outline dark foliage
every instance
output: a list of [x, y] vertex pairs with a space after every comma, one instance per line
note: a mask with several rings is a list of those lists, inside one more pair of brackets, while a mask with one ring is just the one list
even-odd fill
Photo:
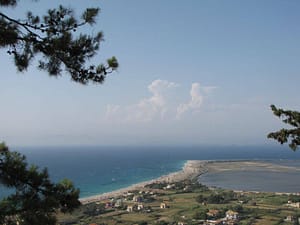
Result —
[[[60, 76], [64, 68], [70, 76], [72, 80], [84, 84], [89, 82], [102, 83], [107, 75], [117, 69], [118, 65], [118, 61], [115, 57], [109, 58], [105, 64], [86, 66], [87, 61], [93, 57], [99, 49], [100, 42], [104, 40], [102, 32], [98, 32], [96, 35], [78, 34], [76, 32], [79, 28], [85, 25], [94, 25], [96, 17], [100, 13], [100, 8], [88, 8], [83, 12], [80, 20], [75, 18], [71, 9], [60, 6], [56, 9], [49, 9], [45, 15], [41, 16], [35, 15], [31, 12], [27, 13], [26, 18], [22, 19], [15, 19], [0, 11], [0, 48], [6, 48], [8, 54], [13, 57], [18, 71], [22, 72], [26, 70], [34, 58], [38, 56], [38, 68], [47, 71], [50, 76]], [[13, 7], [17, 5], [17, 0], [0, 0], [0, 7]]]
[[96, 216], [101, 214], [105, 212], [105, 205], [103, 204], [98, 204], [93, 203], [83, 206], [82, 211], [83, 209], [83, 213], [89, 216]]
[[165, 183], [150, 183], [152, 184], [147, 184], [145, 187], [153, 189], [163, 189], [164, 188], [169, 184]]
[[147, 225], [149, 224], [145, 221], [141, 221], [143, 222], [139, 222], [138, 225]]
[[[103, 82], [107, 74], [111, 73], [118, 68], [118, 63], [115, 57], [109, 58], [105, 64], [95, 65], [86, 65], [88, 61], [95, 56], [103, 39], [103, 35], [101, 31], [94, 35], [89, 35], [76, 32], [84, 25], [94, 25], [100, 10], [99, 8], [89, 8], [84, 11], [80, 19], [74, 17], [73, 10], [59, 5], [58, 9], [50, 9], [42, 16], [35, 15], [29, 11], [24, 19], [14, 18], [3, 12], [6, 10], [0, 11], [0, 48], [7, 50], [8, 55], [12, 56], [16, 67], [18, 71], [22, 72], [26, 70], [34, 59], [38, 59], [38, 68], [47, 71], [50, 76], [58, 76], [62, 74], [63, 69], [70, 75], [72, 80], [84, 84], [91, 82], [99, 83]], [[64, 180], [56, 184], [50, 180], [47, 169], [40, 170], [37, 166], [28, 166], [25, 156], [19, 153], [10, 151], [4, 143], [0, 144], [0, 184], [10, 188], [14, 193], [5, 198], [0, 201], [0, 224], [11, 225], [11, 224], [30, 225], [52, 225], [56, 224], [56, 219], [55, 214], [58, 210], [62, 212], [70, 212], [80, 205], [79, 199], [79, 190], [75, 188], [69, 180]], [[0, 7], [16, 7], [18, 4], [18, 0], [0, 0]]]
[[58, 183], [54, 183], [50, 180], [47, 169], [40, 170], [37, 166], [30, 166], [27, 164], [25, 156], [17, 152], [11, 152], [3, 142], [0, 146], [0, 183], [5, 186], [14, 190], [14, 194], [12, 194], [0, 201], [0, 224], [16, 224], [16, 220], [21, 225], [33, 225], [37, 224], [50, 225], [54, 225], [56, 221], [54, 213], [58, 210], [62, 212], [70, 212], [80, 205], [79, 199], [79, 190], [74, 188], [73, 183], [65, 179]]
[[236, 197], [233, 192], [224, 192], [220, 193], [215, 193], [208, 195], [210, 196], [205, 196], [201, 194], [197, 196], [195, 200], [199, 203], [219, 204], [224, 204], [236, 199]]
[[207, 214], [208, 210], [206, 209], [201, 209], [203, 210], [198, 210], [195, 214], [194, 212], [193, 219], [200, 220], [206, 220], [207, 218]]
[[272, 138], [276, 140], [281, 144], [288, 143], [290, 148], [295, 151], [300, 144], [300, 112], [297, 111], [285, 110], [278, 108], [277, 108], [273, 105], [271, 105], [271, 108], [275, 116], [281, 118], [283, 122], [292, 126], [294, 128], [290, 129], [282, 129], [276, 132], [273, 132], [268, 134], [268, 138]]

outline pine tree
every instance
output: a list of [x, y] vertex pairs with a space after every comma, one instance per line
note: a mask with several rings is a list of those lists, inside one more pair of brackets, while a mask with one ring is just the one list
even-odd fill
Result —
[[[25, 71], [29, 66], [31, 61], [38, 56], [38, 69], [47, 71], [50, 76], [57, 76], [62, 74], [63, 68], [70, 75], [72, 80], [84, 84], [89, 82], [102, 83], [107, 74], [111, 73], [118, 68], [118, 62], [115, 57], [111, 57], [105, 64], [93, 65], [86, 66], [86, 61], [90, 59], [96, 54], [99, 49], [100, 42], [103, 41], [103, 33], [99, 32], [95, 35], [79, 34], [75, 32], [85, 25], [95, 25], [96, 18], [100, 11], [100, 8], [88, 8], [83, 12], [80, 20], [74, 17], [74, 10], [61, 6], [56, 9], [49, 9], [47, 13], [41, 17], [29, 11], [24, 19], [15, 19], [0, 11], [0, 48], [5, 48], [8, 54], [13, 57], [17, 70], [21, 72]], [[17, 5], [17, 0], [0, 0], [0, 7], [13, 7]]]
[[[73, 81], [85, 84], [92, 82], [99, 84], [103, 83], [107, 75], [118, 69], [118, 62], [115, 57], [111, 57], [104, 63], [97, 65], [86, 65], [88, 60], [95, 56], [103, 39], [103, 33], [99, 32], [95, 35], [88, 35], [77, 32], [84, 25], [94, 25], [100, 10], [99, 8], [87, 8], [82, 14], [80, 19], [75, 18], [73, 10], [59, 5], [58, 9], [50, 9], [42, 16], [35, 15], [31, 12], [28, 12], [25, 18], [13, 18], [0, 10], [0, 48], [5, 49], [8, 55], [13, 57], [15, 65], [18, 71], [23, 72], [27, 69], [33, 60], [37, 60], [39, 69], [45, 71], [51, 76], [60, 76], [64, 69], [70, 76]], [[4, 143], [0, 144], [0, 183], [5, 186], [14, 190], [14, 193], [8, 196], [0, 201], [0, 224], [11, 225], [19, 224], [22, 225], [52, 225], [56, 224], [56, 218], [55, 214], [58, 210], [62, 212], [70, 212], [80, 205], [79, 199], [79, 190], [74, 187], [71, 181], [67, 180], [63, 180], [59, 183], [51, 182], [47, 169], [42, 170], [33, 165], [29, 166], [24, 155], [10, 150]], [[17, 7], [18, 0], [0, 0], [0, 7], [4, 9], [6, 7]]]
[[79, 190], [74, 187], [71, 181], [65, 179], [58, 183], [55, 183], [50, 180], [47, 169], [40, 170], [38, 167], [33, 165], [29, 166], [24, 155], [17, 152], [10, 151], [4, 143], [0, 143], [0, 180], [1, 184], [15, 191], [14, 193], [5, 198], [0, 201], [0, 224], [16, 224], [17, 222], [22, 225], [36, 225], [40, 224], [47, 225], [54, 225], [56, 221], [55, 213], [58, 209], [62, 212], [70, 212], [80, 205], [79, 199]]
[[277, 109], [274, 105], [270, 105], [273, 112], [277, 117], [281, 118], [283, 122], [292, 126], [294, 128], [290, 129], [284, 129], [284, 128], [278, 131], [274, 132], [268, 134], [268, 138], [272, 138], [276, 140], [281, 144], [288, 143], [290, 148], [295, 151], [298, 147], [300, 144], [300, 112], [297, 111], [285, 110], [278, 108]]

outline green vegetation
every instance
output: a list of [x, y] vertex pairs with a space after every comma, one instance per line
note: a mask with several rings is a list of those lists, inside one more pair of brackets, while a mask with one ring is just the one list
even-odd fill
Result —
[[[291, 207], [286, 204], [292, 199], [297, 200], [298, 195], [293, 195], [266, 193], [236, 192], [219, 189], [209, 189], [195, 181], [188, 180], [183, 182], [171, 183], [152, 184], [141, 190], [134, 192], [143, 197], [141, 202], [134, 202], [133, 200], [123, 196], [105, 201], [82, 206], [72, 214], [65, 215], [61, 214], [59, 216], [61, 224], [66, 221], [74, 221], [70, 223], [75, 225], [92, 223], [109, 225], [118, 224], [177, 224], [180, 222], [183, 224], [202, 224], [207, 220], [222, 220], [226, 224], [250, 224], [270, 225], [274, 224], [296, 224], [300, 214], [300, 209], [295, 207]], [[109, 202], [113, 203], [122, 198], [123, 200], [123, 208], [118, 207], [109, 207], [94, 216], [89, 216], [83, 213], [86, 207], [96, 208], [96, 206]], [[237, 219], [225, 219], [227, 213], [237, 214]], [[127, 212], [127, 206], [135, 206], [136, 206], [132, 212]], [[145, 209], [140, 210], [137, 208], [141, 203]], [[165, 203], [167, 207], [161, 209], [161, 203]], [[147, 201], [148, 198], [152, 198], [152, 201]], [[158, 187], [157, 189], [152, 187]]]

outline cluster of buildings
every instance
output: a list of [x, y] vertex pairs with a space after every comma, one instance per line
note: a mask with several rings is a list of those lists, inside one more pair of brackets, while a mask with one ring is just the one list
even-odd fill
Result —
[[291, 223], [299, 221], [297, 222], [300, 223], [300, 218], [298, 218], [292, 215], [288, 215], [284, 220], [286, 222], [290, 222]]
[[[117, 199], [112, 199], [106, 202], [105, 207], [106, 209], [113, 208], [121, 208], [125, 210], [129, 213], [138, 212], [146, 212], [150, 213], [152, 211], [151, 207], [144, 205], [144, 202], [147, 202], [147, 198], [156, 198], [158, 193], [154, 193], [149, 191], [141, 191], [133, 193], [130, 192], [126, 193], [122, 196]], [[224, 218], [216, 219], [198, 220], [199, 224], [206, 225], [234, 225], [238, 223], [239, 217], [239, 213], [231, 210], [227, 210]], [[220, 217], [220, 211], [212, 209], [207, 212], [207, 218], [216, 218]], [[163, 201], [158, 205], [156, 207], [162, 210], [169, 208], [169, 205], [167, 201]], [[176, 188], [174, 184], [168, 184], [162, 189], [168, 190]], [[178, 225], [185, 225], [187, 222], [178, 222]]]
[[[141, 191], [138, 193], [133, 193], [129, 192], [124, 194], [123, 196], [117, 199], [113, 198], [106, 202], [105, 203], [105, 209], [116, 208], [121, 208], [125, 209], [128, 213], [135, 212], [143, 211], [146, 212], [151, 212], [151, 208], [148, 206], [147, 208], [143, 203], [150, 199], [147, 198], [153, 198], [157, 197], [157, 193], [156, 193], [149, 191]], [[168, 202], [164, 201], [157, 206], [161, 209], [164, 209], [169, 208]]]
[[[129, 192], [123, 194], [123, 195], [116, 199], [115, 198], [111, 198], [111, 199], [105, 202], [105, 207], [106, 209], [113, 208], [123, 208], [124, 206], [124, 202], [132, 202], [136, 203], [131, 207], [136, 208], [134, 207], [137, 203], [141, 203], [144, 202], [147, 198], [148, 197], [152, 197], [152, 198], [156, 197], [156, 193], [155, 193], [148, 191], [140, 191], [139, 193], [135, 193]], [[139, 204], [140, 206], [139, 208], [143, 207], [141, 205], [143, 204]], [[99, 203], [101, 203], [100, 201]]]
[[[220, 219], [214, 220], [207, 220], [203, 222], [203, 225], [233, 225], [237, 224], [239, 217], [239, 213], [231, 210], [227, 210], [225, 214], [225, 217]], [[219, 214], [219, 210], [208, 210], [210, 211], [206, 214], [210, 217], [217, 217]]]
[[[151, 212], [151, 208], [150, 210], [149, 207], [145, 207], [143, 203], [149, 200], [149, 198], [155, 198], [157, 194], [150, 191], [141, 191], [138, 193], [133, 193], [129, 192], [124, 194], [118, 198], [116, 199], [113, 198], [106, 202], [105, 203], [105, 209], [116, 208], [121, 208], [125, 210], [130, 213], [131, 212], [143, 211], [147, 212]], [[161, 207], [165, 207], [162, 204]]]
[[286, 205], [290, 207], [296, 208], [300, 208], [300, 202], [296, 202], [288, 201], [288, 203]]
[[[147, 207], [147, 210], [145, 207], [140, 201], [138, 204], [128, 205], [126, 211], [129, 212], [140, 211], [144, 211], [148, 212], [148, 213], [152, 211], [150, 207]], [[169, 207], [167, 203], [166, 202], [162, 202], [160, 205], [160, 209], [165, 209]]]
[[[141, 191], [129, 192], [124, 194], [116, 199], [111, 199], [104, 203], [106, 209], [114, 208], [118, 208], [128, 212], [129, 213], [139, 212], [148, 213], [152, 212], [152, 209], [147, 202], [149, 203], [149, 198], [155, 199], [155, 203], [150, 204], [155, 210], [163, 210], [171, 207], [167, 204], [171, 202], [162, 199], [158, 203], [156, 197], [163, 193], [165, 193], [159, 191], [154, 193], [151, 191]], [[210, 209], [203, 218], [208, 218], [206, 219], [198, 220], [194, 219], [193, 221], [200, 225], [238, 225], [242, 217], [239, 213], [233, 210], [227, 210], [224, 214], [224, 211], [216, 209]], [[300, 224], [300, 218], [296, 217], [292, 215], [289, 215], [282, 219], [286, 222], [293, 222], [298, 221]], [[167, 184], [160, 189], [167, 190], [177, 190], [176, 184]], [[300, 202], [296, 202], [288, 201], [286, 206], [296, 208], [300, 208]], [[188, 218], [182, 217], [181, 221], [180, 221], [175, 224], [179, 225], [187, 225]], [[181, 190], [188, 190], [190, 187], [187, 185], [181, 187]], [[238, 203], [243, 204], [243, 201], [238, 201]], [[88, 224], [91, 225], [98, 225], [96, 224]]]
[[[238, 224], [239, 217], [239, 213], [231, 210], [227, 210], [229, 211], [226, 211], [225, 216], [224, 218], [214, 220], [212, 219], [203, 220], [199, 220], [199, 224], [204, 225], [234, 225]], [[216, 210], [212, 209], [214, 210], [210, 210], [207, 212], [207, 216], [212, 217], [216, 217], [218, 216], [220, 212], [219, 210]], [[178, 222], [177, 225], [187, 225], [187, 223], [185, 222]]]

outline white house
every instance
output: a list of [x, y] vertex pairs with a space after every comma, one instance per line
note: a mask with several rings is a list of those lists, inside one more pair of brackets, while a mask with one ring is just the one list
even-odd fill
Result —
[[228, 210], [226, 213], [226, 219], [229, 220], [237, 220], [238, 218], [238, 212], [232, 211], [233, 210]]
[[133, 212], [133, 207], [135, 206], [127, 206], [127, 212]]
[[138, 204], [137, 209], [140, 210], [144, 209], [144, 205], [142, 204]]
[[167, 208], [167, 204], [163, 202], [163, 203], [160, 204], [160, 208], [163, 209]]

